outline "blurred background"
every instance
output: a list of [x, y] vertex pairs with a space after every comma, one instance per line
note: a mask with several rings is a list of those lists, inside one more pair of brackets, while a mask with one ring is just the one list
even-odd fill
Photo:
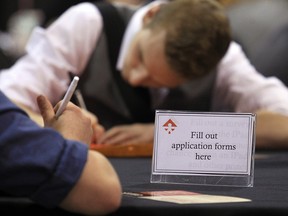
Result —
[[[67, 9], [73, 5], [83, 2], [94, 2], [87, 0], [1, 0], [0, 3], [0, 69], [6, 68], [10, 66], [21, 56], [25, 53], [25, 46], [30, 34], [32, 30], [35, 26], [41, 26], [45, 27], [61, 14]], [[118, 1], [125, 2], [131, 4], [141, 4], [144, 0], [109, 0], [112, 1]]]

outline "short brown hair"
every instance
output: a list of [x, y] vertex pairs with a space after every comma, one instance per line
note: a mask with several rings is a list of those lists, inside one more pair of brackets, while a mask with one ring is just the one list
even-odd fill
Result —
[[178, 73], [183, 77], [187, 79], [192, 79], [204, 76], [214, 68], [226, 52], [231, 41], [231, 37], [229, 21], [222, 6], [214, 0], [175, 0], [163, 5], [159, 11], [152, 20], [148, 27], [155, 28], [164, 27], [167, 31], [165, 45], [165, 52], [169, 65]]

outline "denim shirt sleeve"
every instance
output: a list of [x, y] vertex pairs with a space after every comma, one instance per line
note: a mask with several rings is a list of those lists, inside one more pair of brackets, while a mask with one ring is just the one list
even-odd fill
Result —
[[0, 190], [8, 194], [15, 196], [26, 197], [43, 206], [50, 208], [58, 206], [76, 183], [81, 174], [87, 158], [88, 146], [79, 142], [64, 139], [59, 133], [52, 129], [48, 128], [41, 128], [35, 123], [21, 110], [13, 104], [0, 92], [0, 176]]

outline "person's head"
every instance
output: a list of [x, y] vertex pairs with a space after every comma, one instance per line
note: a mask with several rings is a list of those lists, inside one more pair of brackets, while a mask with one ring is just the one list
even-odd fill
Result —
[[165, 4], [155, 6], [148, 11], [143, 20], [143, 27], [134, 39], [124, 63], [124, 67], [122, 73], [124, 78], [133, 86], [160, 87], [175, 87], [188, 80], [196, 79], [204, 76], [214, 68], [226, 52], [231, 40], [230, 28], [228, 19], [221, 5], [214, 0], [175, 0]]

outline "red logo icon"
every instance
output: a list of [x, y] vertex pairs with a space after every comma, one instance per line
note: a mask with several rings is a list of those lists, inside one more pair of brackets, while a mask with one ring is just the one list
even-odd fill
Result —
[[177, 126], [170, 118], [163, 126], [163, 127], [168, 133], [169, 134], [170, 134], [174, 131]]

